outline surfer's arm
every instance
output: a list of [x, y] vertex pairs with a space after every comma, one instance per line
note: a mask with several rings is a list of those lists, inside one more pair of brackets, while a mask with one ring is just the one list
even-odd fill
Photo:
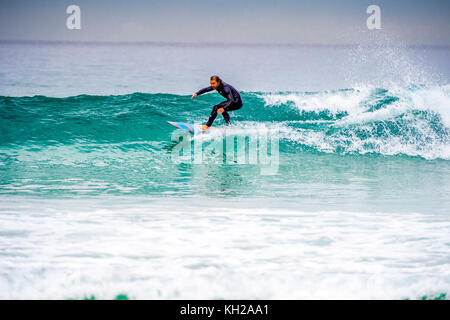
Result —
[[199, 91], [196, 92], [196, 95], [200, 95], [204, 93], [209, 92], [213, 90], [214, 90], [212, 86], [211, 86], [204, 88], [199, 90]]

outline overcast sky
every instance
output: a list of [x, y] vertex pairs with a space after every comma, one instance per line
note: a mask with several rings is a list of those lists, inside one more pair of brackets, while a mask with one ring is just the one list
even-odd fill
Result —
[[[197, 0], [69, 0], [0, 0], [0, 40], [51, 40], [86, 41], [140, 41], [254, 43], [332, 44], [368, 43], [377, 34], [405, 44], [450, 45], [450, 0], [391, 0], [387, 1], [345, 0], [214, 0], [203, 1]], [[367, 15], [366, 10], [371, 3], [381, 7], [381, 30], [368, 30], [366, 26]], [[81, 9], [81, 30], [68, 30], [66, 26], [67, 13], [66, 8], [72, 4], [77, 4]]]

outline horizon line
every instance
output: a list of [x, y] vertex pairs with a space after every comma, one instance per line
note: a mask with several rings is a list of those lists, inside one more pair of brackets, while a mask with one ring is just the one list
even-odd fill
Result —
[[[365, 47], [381, 47], [385, 46], [392, 47], [396, 47], [395, 45], [352, 43], [281, 43], [266, 43], [260, 42], [256, 43], [248, 42], [191, 42], [169, 41], [105, 41], [65, 40], [26, 40], [0, 39], [0, 43], [33, 44], [43, 44], [92, 45], [119, 46], [190, 46], [214, 46], [249, 47], [345, 47], [356, 47], [360, 46]], [[450, 44], [411, 44], [401, 45], [401, 44], [397, 47], [419, 48], [433, 48], [450, 49]]]

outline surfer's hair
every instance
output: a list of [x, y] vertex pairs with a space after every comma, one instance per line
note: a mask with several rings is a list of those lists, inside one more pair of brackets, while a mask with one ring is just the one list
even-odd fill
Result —
[[216, 75], [212, 75], [214, 76], [211, 76], [210, 80], [214, 80], [220, 84], [222, 83], [222, 79], [218, 76]]

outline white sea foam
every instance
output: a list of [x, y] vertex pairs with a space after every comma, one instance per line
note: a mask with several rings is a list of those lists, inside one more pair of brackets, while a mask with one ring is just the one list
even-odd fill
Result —
[[[278, 94], [267, 94], [261, 95], [267, 107], [294, 107], [301, 111], [317, 112], [328, 111], [335, 114], [339, 112], [346, 112], [346, 116], [330, 123], [329, 129], [333, 129], [332, 133], [310, 129], [295, 129], [289, 127], [290, 122], [285, 122], [286, 128], [283, 132], [290, 131], [284, 138], [301, 143], [325, 152], [335, 152], [339, 149], [343, 152], [356, 152], [362, 154], [373, 152], [388, 155], [403, 154], [422, 157], [426, 159], [450, 159], [450, 138], [448, 130], [450, 126], [450, 85], [437, 87], [426, 87], [408, 88], [394, 87], [380, 94], [375, 87], [365, 86], [349, 91], [323, 92], [311, 94], [300, 93]], [[441, 122], [442, 128], [437, 130], [430, 118], [435, 114]], [[387, 97], [394, 97], [391, 101], [372, 110], [372, 105], [382, 102]], [[403, 122], [399, 124], [394, 132], [391, 127], [400, 117]], [[426, 117], [412, 113], [416, 111], [425, 111], [430, 113]], [[378, 132], [380, 127], [384, 128], [382, 134]], [[364, 137], [357, 133], [365, 132]]]
[[1, 202], [0, 245], [2, 249], [0, 263], [0, 299], [54, 299], [94, 297], [101, 299], [111, 299], [122, 293], [137, 299], [212, 299], [216, 298], [257, 299], [308, 299], [312, 298], [365, 299], [386, 299], [419, 298], [424, 295], [449, 294], [450, 280], [448, 248], [450, 223], [445, 215], [413, 213], [321, 211], [309, 212], [298, 209], [262, 209], [234, 201], [228, 204], [218, 202], [216, 208], [203, 207], [185, 199], [159, 200], [114, 199], [68, 200], [39, 200], [2, 197]]
[[366, 100], [372, 89], [368, 87], [363, 87], [357, 90], [339, 91], [326, 91], [315, 93], [280, 93], [262, 94], [261, 96], [267, 106], [284, 106], [287, 104], [292, 103], [300, 111], [314, 112], [329, 111], [333, 113], [342, 112], [346, 112], [350, 113], [357, 112], [361, 109], [361, 102]]

